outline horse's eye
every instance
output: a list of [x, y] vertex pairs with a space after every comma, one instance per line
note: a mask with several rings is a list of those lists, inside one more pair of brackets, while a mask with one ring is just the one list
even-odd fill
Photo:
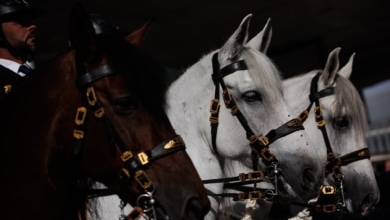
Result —
[[137, 107], [134, 101], [131, 97], [123, 97], [125, 98], [116, 99], [112, 101], [112, 103], [114, 107], [115, 110], [122, 114], [129, 114], [135, 111], [136, 107]]
[[348, 127], [350, 123], [350, 121], [347, 116], [340, 116], [333, 119], [333, 126], [337, 129], [344, 129], [348, 128]]
[[255, 91], [249, 91], [245, 93], [242, 96], [242, 98], [248, 102], [261, 101], [262, 101], [262, 98], [260, 94], [259, 94]]

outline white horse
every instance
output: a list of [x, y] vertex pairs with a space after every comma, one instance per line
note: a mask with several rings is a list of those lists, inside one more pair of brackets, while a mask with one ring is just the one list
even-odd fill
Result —
[[[249, 127], [256, 136], [266, 135], [270, 131], [293, 119], [293, 115], [283, 97], [283, 88], [278, 70], [268, 57], [256, 50], [245, 46], [248, 36], [248, 28], [251, 15], [247, 15], [234, 33], [220, 49], [203, 56], [200, 60], [185, 71], [168, 89], [166, 111], [175, 129], [184, 139], [190, 156], [203, 180], [237, 176], [240, 173], [244, 173], [255, 170], [252, 159], [253, 152], [248, 142], [248, 130], [243, 127]], [[277, 191], [280, 197], [292, 200], [306, 201], [317, 195], [323, 175], [318, 153], [312, 145], [308, 136], [303, 130], [293, 132], [278, 139], [271, 145], [270, 150], [278, 159]], [[230, 93], [242, 114], [247, 119], [243, 122], [235, 117], [228, 108], [231, 108], [234, 115], [236, 108], [228, 104], [220, 107], [218, 120], [219, 124], [214, 144], [210, 124], [210, 100], [223, 99], [215, 89], [220, 87]], [[206, 217], [206, 219], [214, 219], [218, 217], [221, 200], [221, 196], [209, 196], [213, 208]], [[223, 194], [223, 183], [218, 184], [205, 184], [206, 188], [213, 194]], [[264, 33], [269, 31], [269, 22], [259, 35], [265, 37]], [[267, 165], [261, 160], [258, 164], [261, 169], [268, 169]], [[227, 209], [228, 205], [224, 204], [221, 212], [232, 212]], [[263, 44], [268, 45], [268, 39], [264, 39]], [[218, 109], [212, 101], [213, 110]], [[215, 112], [211, 120], [215, 122]], [[223, 85], [219, 82], [223, 78]], [[226, 199], [231, 202], [231, 197]], [[237, 215], [243, 216], [244, 212]], [[244, 60], [246, 65], [242, 66]]]
[[[331, 214], [337, 214], [336, 210], [345, 211], [348, 215], [366, 216], [379, 200], [379, 191], [366, 143], [365, 134], [367, 123], [364, 105], [358, 92], [349, 79], [351, 75], [354, 54], [343, 68], [339, 69], [339, 54], [340, 48], [336, 48], [329, 54], [324, 70], [314, 70], [308, 73], [284, 80], [285, 96], [290, 106], [297, 115], [307, 109], [307, 112], [303, 113], [302, 117], [307, 116], [304, 126], [317, 149], [323, 156], [323, 163], [328, 163], [326, 154], [334, 155], [339, 161], [330, 159], [324, 185], [332, 186], [337, 188], [322, 188], [328, 191], [332, 199], [330, 203], [320, 204], [322, 196], [330, 196], [321, 194], [316, 204], [318, 213], [328, 212], [328, 218]], [[334, 195], [330, 193], [335, 189]]]
[[[324, 204], [316, 203], [318, 211], [340, 214], [345, 214], [359, 216], [366, 216], [379, 200], [379, 192], [369, 155], [365, 138], [365, 132], [367, 125], [364, 106], [358, 93], [352, 83], [348, 80], [352, 72], [353, 55], [345, 66], [339, 70], [339, 60], [338, 55], [340, 49], [336, 49], [329, 54], [326, 65], [319, 78], [318, 85], [318, 92], [329, 87], [335, 87], [334, 92], [329, 92], [334, 89], [326, 89], [318, 100], [321, 107], [326, 129], [326, 135], [329, 142], [329, 147], [333, 153], [337, 158], [341, 157], [341, 168], [335, 167], [338, 174], [343, 176], [334, 178], [332, 172], [328, 172], [324, 184], [323, 190], [335, 189], [336, 194], [332, 195], [332, 203]], [[283, 81], [284, 89], [284, 96], [296, 115], [300, 115], [302, 111], [306, 109], [311, 102], [309, 98], [311, 81], [319, 70], [315, 70]], [[324, 166], [327, 162], [327, 149], [324, 136], [318, 127], [314, 116], [307, 115], [310, 117], [304, 123], [306, 133], [308, 132], [316, 147], [322, 155], [322, 159]], [[246, 46], [256, 49], [265, 54], [267, 52], [272, 35], [271, 26], [268, 27], [269, 31], [263, 31], [250, 40]], [[260, 211], [261, 217], [256, 216], [256, 219], [266, 219], [269, 209], [272, 204], [271, 202], [263, 202]], [[315, 106], [308, 110], [314, 111]], [[344, 212], [334, 212], [334, 209]], [[306, 114], [314, 114], [312, 111]], [[268, 40], [264, 44], [264, 39]], [[330, 169], [334, 167], [328, 165]], [[332, 215], [328, 214], [328, 218]]]
[[[271, 199], [276, 194], [283, 199], [305, 202], [317, 196], [323, 179], [323, 167], [318, 153], [298, 120], [294, 119], [294, 115], [283, 98], [283, 87], [280, 75], [276, 67], [268, 57], [256, 50], [245, 46], [248, 38], [248, 27], [252, 14], [244, 18], [239, 26], [222, 47], [204, 56], [196, 63], [187, 69], [168, 89], [166, 112], [176, 132], [182, 136], [186, 145], [186, 150], [203, 180], [217, 179], [230, 177], [235, 178], [241, 173], [250, 173], [255, 180], [261, 174], [253, 170], [264, 170], [267, 177], [265, 183], [257, 183], [257, 185], [270, 187], [260, 194], [256, 192], [247, 192], [240, 194], [245, 199], [251, 196], [256, 207], [256, 198]], [[222, 219], [221, 215], [232, 213], [237, 216], [244, 217], [246, 210], [240, 210], [238, 214], [236, 207], [230, 207], [231, 197], [221, 197], [224, 191], [224, 183], [204, 184], [212, 195], [208, 196], [213, 207], [205, 219]], [[117, 218], [119, 201], [114, 197], [107, 197], [102, 205], [102, 215]], [[270, 30], [268, 21], [265, 27], [259, 35], [265, 37]], [[219, 106], [215, 103], [219, 100], [227, 100], [227, 104]], [[268, 46], [268, 39], [263, 38], [260, 45]], [[223, 89], [224, 96], [222, 96], [216, 88]], [[238, 193], [233, 193], [234, 198], [238, 198]], [[210, 118], [210, 105], [213, 113]], [[240, 175], [246, 179], [249, 175]], [[233, 201], [232, 205], [239, 204]], [[221, 200], [226, 200], [222, 205]]]

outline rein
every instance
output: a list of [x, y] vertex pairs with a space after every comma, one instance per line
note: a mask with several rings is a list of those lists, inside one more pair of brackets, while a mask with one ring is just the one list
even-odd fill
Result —
[[[131, 152], [115, 129], [107, 116], [94, 91], [93, 82], [97, 81], [104, 77], [108, 76], [117, 72], [117, 69], [111, 64], [104, 65], [88, 73], [85, 69], [81, 62], [76, 62], [78, 77], [76, 81], [77, 86], [83, 95], [82, 100], [82, 105], [77, 108], [75, 119], [75, 128], [73, 134], [76, 141], [74, 148], [74, 155], [79, 158], [82, 150], [84, 139], [84, 134], [86, 129], [87, 109], [91, 110], [96, 119], [100, 120], [102, 123], [108, 138], [108, 144], [111, 149], [118, 147], [122, 154], [121, 158], [123, 165], [120, 178], [122, 182], [120, 188], [119, 198], [124, 198], [127, 188], [131, 181], [134, 181], [146, 192], [137, 198], [137, 204], [131, 213], [127, 216], [122, 213], [119, 219], [129, 219], [127, 220], [137, 219], [143, 216], [149, 219], [155, 217], [154, 202], [153, 194], [155, 189], [151, 180], [144, 171], [144, 168], [150, 163], [160, 158], [180, 150], [185, 150], [185, 144], [180, 136], [176, 136], [155, 146], [152, 150], [149, 150], [135, 154]], [[105, 196], [116, 194], [108, 189], [95, 189], [88, 191], [89, 198]], [[125, 204], [122, 200], [123, 206], [121, 205], [122, 212]]]
[[[278, 128], [270, 131], [267, 135], [258, 137], [254, 133], [250, 127], [247, 120], [240, 110], [232, 96], [229, 92], [226, 86], [223, 78], [228, 75], [240, 70], [249, 70], [245, 60], [238, 60], [220, 69], [220, 65], [218, 61], [218, 53], [215, 53], [212, 58], [213, 72], [212, 77], [215, 87], [215, 97], [211, 100], [210, 109], [211, 116], [210, 117], [212, 144], [214, 151], [218, 154], [216, 142], [218, 123], [218, 118], [220, 107], [220, 103], [219, 98], [221, 85], [223, 98], [226, 108], [230, 109], [233, 116], [236, 116], [244, 129], [251, 148], [252, 166], [255, 173], [261, 172], [262, 178], [255, 178], [248, 181], [243, 176], [251, 174], [241, 174], [237, 177], [217, 179], [208, 180], [204, 180], [203, 183], [225, 183], [224, 187], [238, 190], [242, 190], [245, 188], [239, 186], [250, 183], [254, 183], [253, 191], [242, 194], [209, 194], [213, 196], [222, 196], [233, 197], [233, 200], [241, 200], [249, 198], [254, 199], [260, 199], [263, 197], [260, 191], [256, 189], [256, 183], [260, 181], [267, 180], [272, 180], [276, 190], [272, 191], [272, 196], [264, 196], [272, 201], [273, 196], [278, 196], [277, 187], [277, 180], [279, 161], [275, 155], [269, 150], [269, 145], [280, 138], [296, 131], [305, 129], [299, 119], [292, 119]], [[260, 156], [265, 164], [267, 164], [271, 172], [270, 171], [266, 177], [258, 168], [258, 164]], [[229, 181], [238, 179], [239, 181], [234, 183], [229, 183]], [[270, 191], [268, 191], [264, 194], [270, 195]], [[248, 191], [246, 187], [244, 191]]]
[[322, 187], [320, 194], [314, 208], [317, 212], [330, 213], [345, 210], [345, 201], [343, 181], [344, 176], [341, 170], [341, 166], [344, 166], [356, 161], [370, 158], [370, 153], [368, 148], [363, 148], [352, 152], [342, 156], [336, 157], [333, 152], [331, 146], [325, 125], [325, 121], [322, 114], [319, 99], [327, 96], [334, 95], [335, 88], [334, 86], [326, 88], [318, 92], [318, 81], [321, 75], [319, 71], [311, 82], [310, 94], [309, 96], [310, 104], [298, 117], [303, 123], [307, 118], [313, 104], [315, 104], [314, 110], [314, 114], [318, 129], [320, 129], [322, 133], [327, 150], [327, 163], [324, 168], [326, 177], [331, 172], [337, 186], [327, 185]]

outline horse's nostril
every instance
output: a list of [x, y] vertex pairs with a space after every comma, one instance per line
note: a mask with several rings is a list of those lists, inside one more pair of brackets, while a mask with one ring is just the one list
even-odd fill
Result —
[[370, 193], [366, 195], [363, 200], [360, 207], [361, 207], [361, 215], [364, 216], [368, 215], [371, 210], [376, 204], [377, 202], [375, 198], [374, 197], [373, 193]]
[[305, 183], [306, 182], [315, 182], [315, 179], [312, 169], [308, 168], [307, 167], [304, 171], [304, 175], [303, 175]]
[[188, 201], [186, 206], [185, 209], [182, 219], [188, 219], [199, 220], [203, 219], [207, 211], [205, 207], [203, 207], [199, 199], [197, 198], [193, 198]]
[[301, 185], [304, 190], [309, 191], [315, 191], [318, 186], [317, 184], [318, 180], [316, 180], [315, 174], [311, 168], [305, 168], [303, 172], [303, 183], [305, 183]]

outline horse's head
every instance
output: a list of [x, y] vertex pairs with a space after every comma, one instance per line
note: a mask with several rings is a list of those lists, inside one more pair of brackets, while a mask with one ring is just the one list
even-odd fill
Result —
[[[348, 62], [343, 68], [339, 69], [339, 54], [340, 48], [335, 48], [329, 55], [325, 66], [318, 81], [318, 91], [334, 88], [334, 92], [319, 99], [319, 104], [323, 112], [324, 118], [326, 122], [326, 128], [331, 149], [335, 157], [340, 159], [341, 164], [339, 168], [342, 175], [342, 179], [346, 195], [345, 207], [350, 214], [366, 216], [379, 200], [379, 191], [376, 180], [371, 161], [369, 159], [370, 155], [368, 151], [366, 137], [367, 122], [364, 105], [357, 90], [349, 79], [352, 73], [352, 66], [355, 53], [351, 56]], [[326, 177], [326, 183], [338, 186], [337, 177], [336, 179], [330, 170]]]
[[80, 6], [76, 6], [72, 13], [69, 25], [70, 42], [75, 51], [77, 75], [77, 85], [83, 97], [80, 101], [81, 106], [77, 110], [75, 136], [79, 147], [77, 156], [82, 170], [85, 175], [106, 185], [111, 191], [119, 196], [124, 202], [143, 209], [157, 210], [157, 216], [165, 216], [174, 219], [202, 219], [209, 206], [204, 187], [190, 159], [186, 153], [184, 142], [177, 136], [164, 111], [165, 96], [164, 69], [137, 47], [128, 42], [134, 42], [134, 35], [123, 36], [115, 33], [96, 35], [90, 20], [87, 15]]
[[367, 123], [364, 106], [358, 92], [349, 79], [352, 73], [352, 64], [355, 53], [350, 57], [349, 61], [343, 68], [339, 69], [339, 54], [340, 48], [336, 48], [329, 55], [323, 70], [315, 70], [297, 77], [285, 81], [287, 99], [297, 113], [306, 109], [304, 126], [316, 145], [317, 150], [323, 155], [322, 160], [325, 165], [326, 176], [324, 185], [331, 185], [323, 188], [322, 192], [326, 190], [332, 192], [335, 188], [335, 193], [326, 197], [334, 197], [331, 203], [328, 198], [326, 204], [322, 204], [322, 193], [317, 202], [318, 211], [332, 213], [337, 210], [347, 210], [350, 214], [366, 216], [379, 200], [379, 191], [372, 166], [366, 140], [365, 134]]
[[225, 105], [230, 111], [222, 105], [219, 112], [219, 122], [215, 151], [224, 159], [227, 175], [237, 175], [243, 167], [231, 165], [238, 161], [253, 169], [258, 166], [262, 169], [267, 171], [274, 170], [267, 175], [275, 175], [278, 183], [276, 187], [281, 198], [306, 201], [316, 196], [323, 177], [322, 170], [322, 165], [319, 160], [320, 156], [301, 125], [299, 120], [295, 119], [283, 96], [283, 89], [278, 69], [264, 53], [268, 48], [271, 32], [269, 21], [262, 31], [248, 43], [248, 28], [251, 15], [247, 15], [237, 29], [213, 58], [213, 80], [217, 87], [221, 86]]

